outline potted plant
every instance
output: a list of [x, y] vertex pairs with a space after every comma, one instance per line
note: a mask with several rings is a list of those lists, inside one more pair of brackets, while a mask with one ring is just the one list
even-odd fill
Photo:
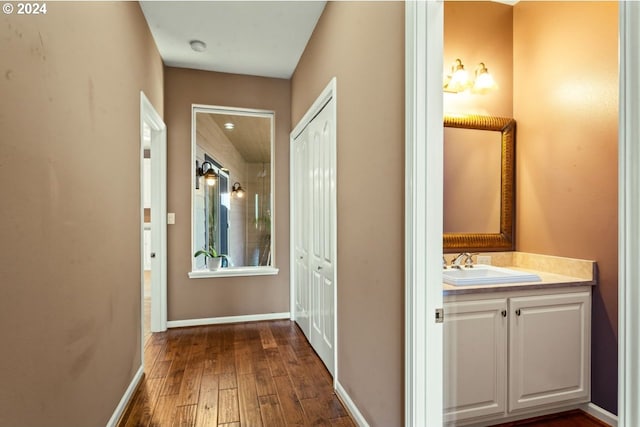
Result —
[[210, 271], [214, 271], [222, 267], [222, 259], [227, 257], [223, 254], [218, 254], [214, 247], [210, 246], [208, 250], [204, 249], [199, 250], [194, 254], [194, 258], [201, 255], [204, 255], [206, 260], [206, 265]]

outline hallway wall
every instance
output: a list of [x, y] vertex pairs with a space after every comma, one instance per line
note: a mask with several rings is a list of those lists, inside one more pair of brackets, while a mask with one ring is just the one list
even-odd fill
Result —
[[[168, 159], [167, 163], [168, 211], [176, 213], [176, 224], [168, 226], [168, 321], [231, 316], [289, 312], [289, 133], [291, 129], [290, 114], [290, 80], [165, 67], [165, 120], [168, 130]], [[262, 109], [275, 111], [275, 208], [276, 266], [280, 269], [277, 276], [265, 276], [191, 279], [187, 276], [192, 264], [191, 235], [191, 178], [195, 168], [191, 163], [191, 108], [193, 104]]]
[[404, 82], [404, 2], [328, 2], [308, 45], [292, 78], [292, 125], [296, 125], [333, 76], [337, 76], [337, 211], [338, 373], [339, 381], [371, 426], [399, 426], [403, 424], [404, 410]]
[[140, 89], [144, 92], [162, 115], [162, 63], [137, 2], [80, 3], [76, 2], [47, 2], [47, 14], [38, 16], [0, 15], [0, 339], [3, 346], [0, 368], [0, 426], [79, 427], [106, 425], [141, 363], [140, 166]]

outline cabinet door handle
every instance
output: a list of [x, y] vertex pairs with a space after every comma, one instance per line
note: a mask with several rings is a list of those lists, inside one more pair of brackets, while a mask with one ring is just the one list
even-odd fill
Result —
[[521, 314], [521, 310], [519, 309], [518, 308], [515, 312], [517, 316], [520, 316]]
[[502, 317], [506, 317], [507, 315], [507, 310], [502, 310], [501, 313]]

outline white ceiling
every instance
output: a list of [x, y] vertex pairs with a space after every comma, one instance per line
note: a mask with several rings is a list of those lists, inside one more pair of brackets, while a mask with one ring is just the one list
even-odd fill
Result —
[[[280, 78], [290, 78], [324, 8], [326, 1], [209, 1], [140, 1], [141, 7], [164, 63], [169, 66]], [[204, 52], [196, 52], [191, 49], [189, 42], [195, 39], [203, 41], [208, 46]]]

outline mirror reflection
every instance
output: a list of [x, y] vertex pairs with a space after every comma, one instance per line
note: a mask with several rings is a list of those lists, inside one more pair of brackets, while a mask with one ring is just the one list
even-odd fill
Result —
[[226, 269], [236, 267], [255, 267], [272, 266], [274, 247], [272, 228], [272, 176], [273, 112], [209, 106], [194, 106], [192, 115], [193, 189], [192, 248], [193, 262], [192, 271]]
[[444, 127], [444, 187], [443, 200], [445, 213], [443, 227], [444, 233], [498, 233], [500, 229], [501, 175], [501, 133], [497, 131]]

